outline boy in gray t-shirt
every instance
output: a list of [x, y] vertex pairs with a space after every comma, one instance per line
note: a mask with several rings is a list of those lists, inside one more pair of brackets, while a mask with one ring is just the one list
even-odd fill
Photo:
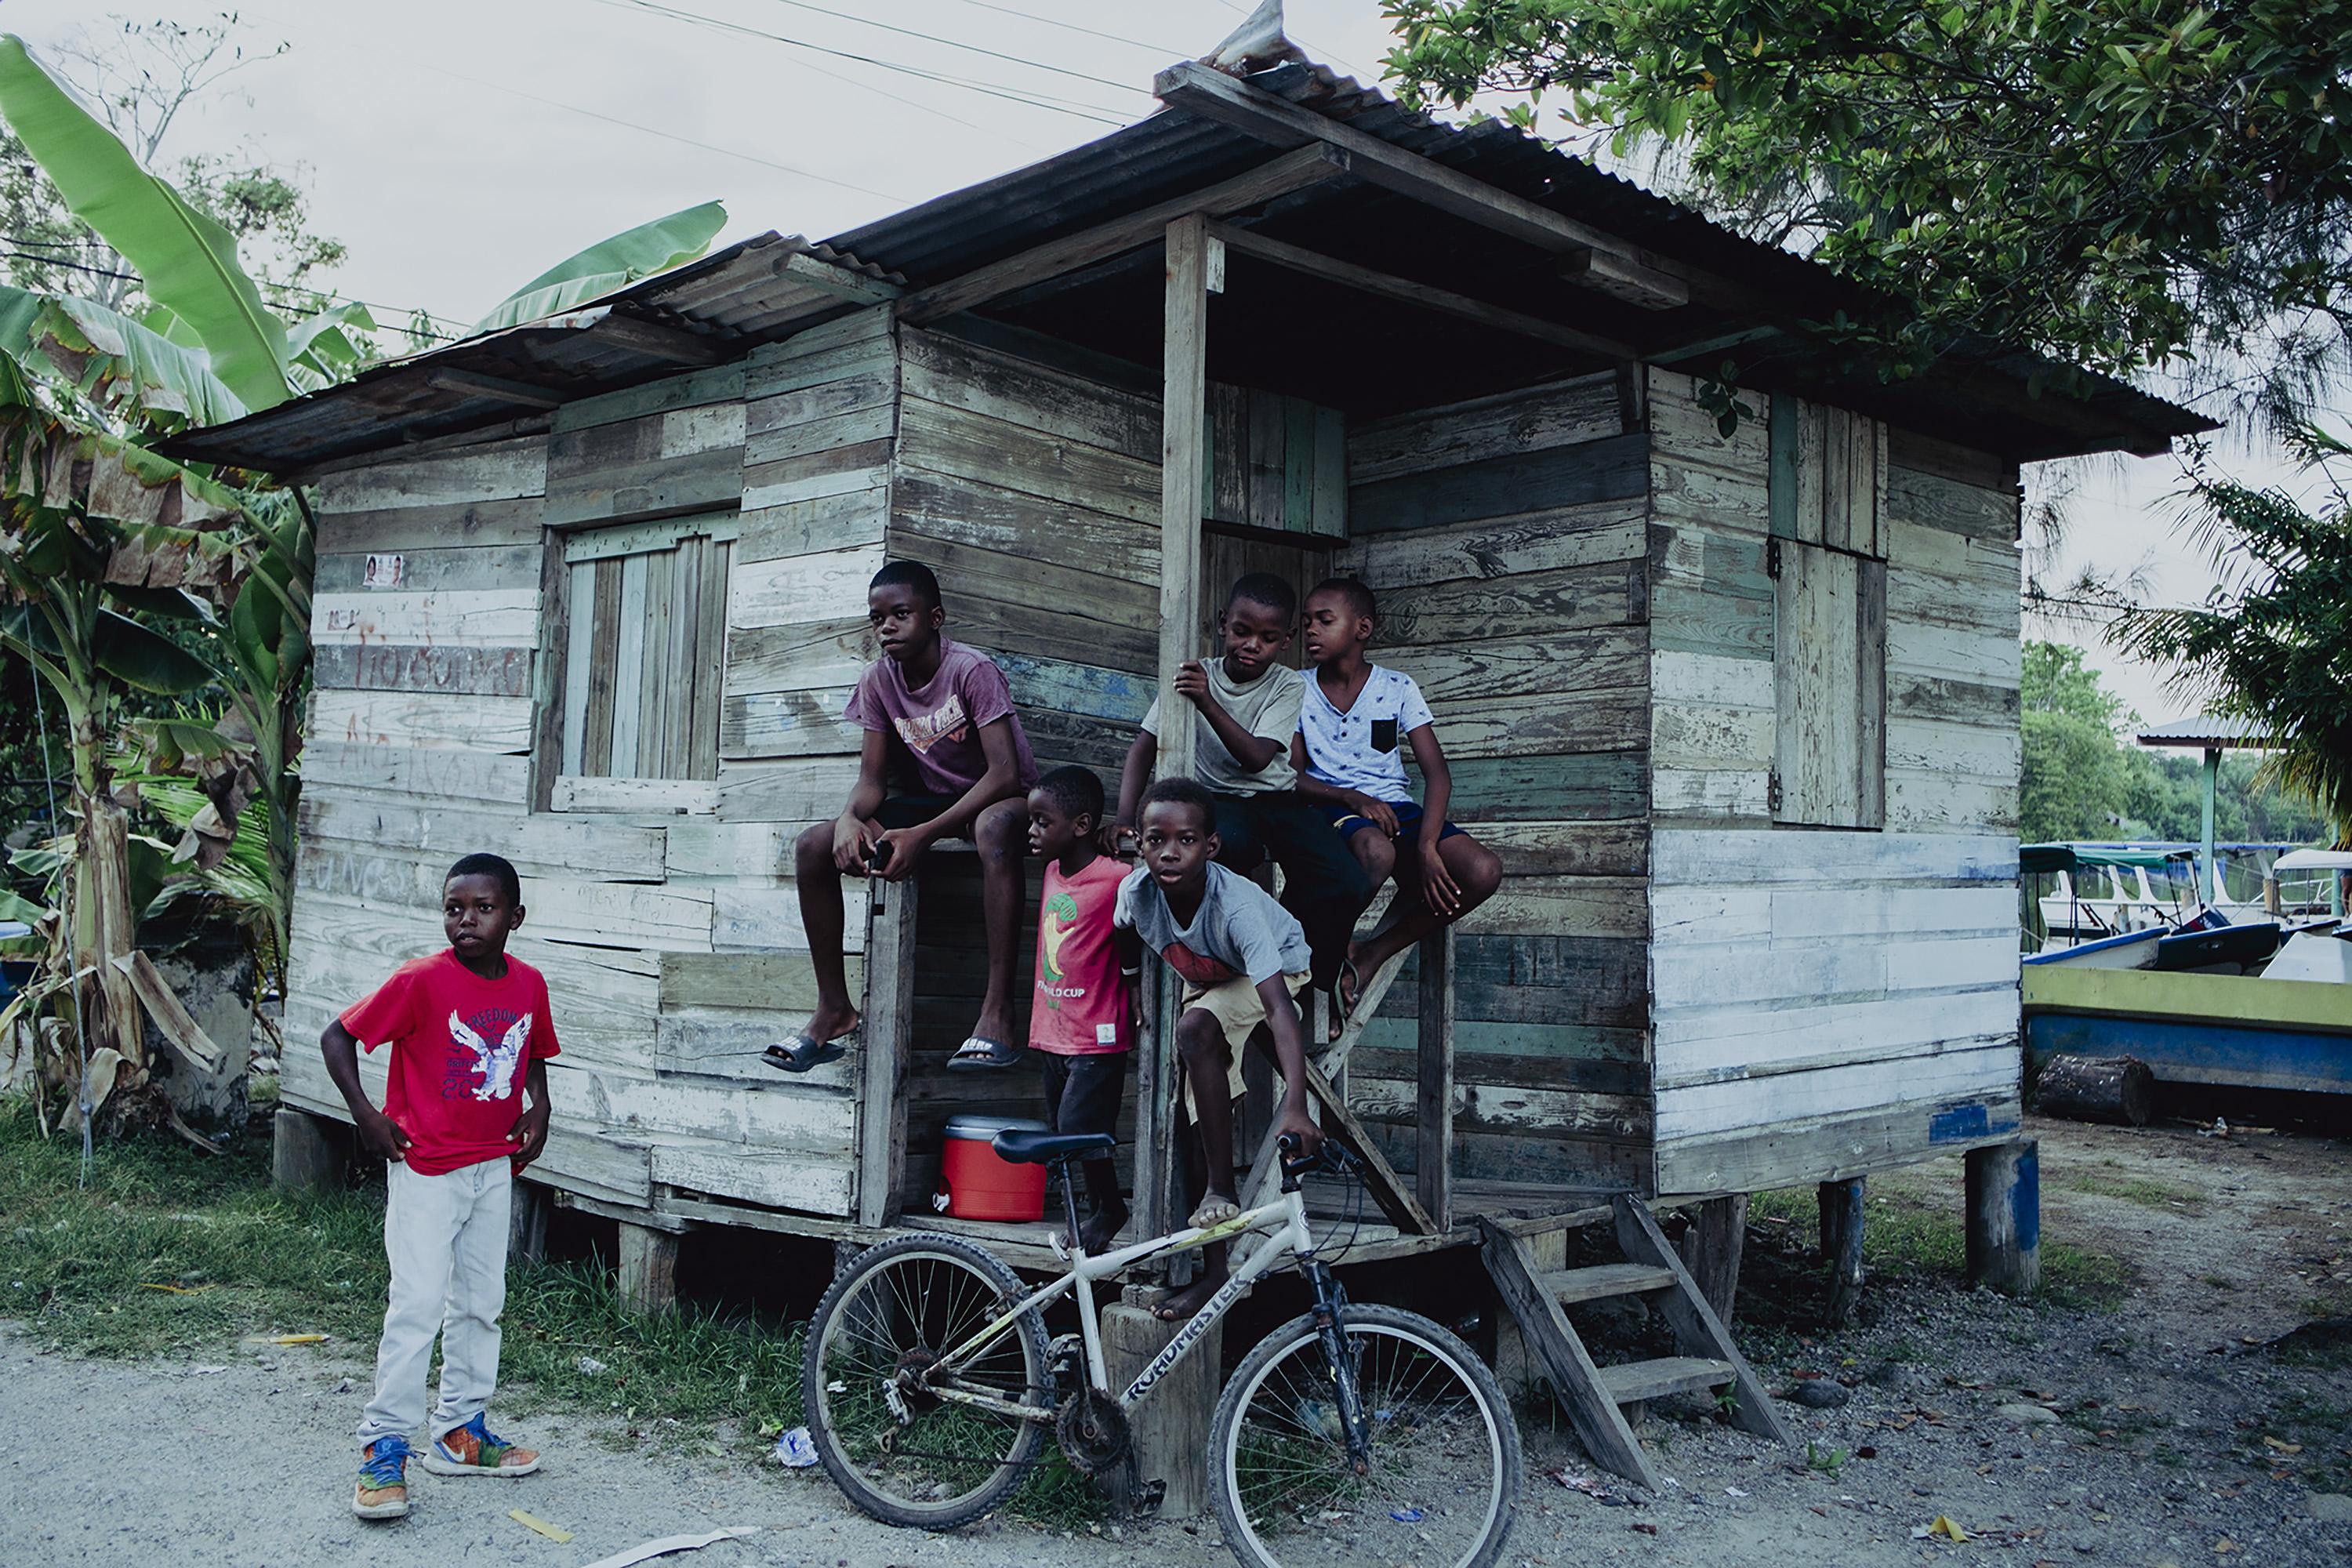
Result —
[[[1141, 864], [1121, 883], [1114, 911], [1115, 929], [1130, 929], [1173, 968], [1184, 982], [1175, 1034], [1194, 1129], [1188, 1185], [1198, 1194], [1189, 1225], [1206, 1228], [1238, 1215], [1233, 1148], [1234, 1100], [1243, 1092], [1239, 1057], [1260, 1023], [1269, 1026], [1285, 1087], [1276, 1131], [1297, 1135], [1305, 1153], [1318, 1147], [1322, 1137], [1308, 1116], [1306, 1100], [1304, 1028], [1296, 998], [1310, 981], [1308, 947], [1297, 920], [1248, 879], [1212, 862], [1218, 849], [1215, 799], [1197, 782], [1162, 779], [1143, 793], [1140, 807]], [[1154, 1309], [1166, 1321], [1188, 1319], [1227, 1277], [1224, 1244], [1205, 1247], [1203, 1278]]]
[[1336, 985], [1356, 919], [1371, 899], [1372, 883], [1320, 807], [1300, 796], [1290, 753], [1306, 685], [1300, 673], [1278, 661], [1291, 641], [1297, 613], [1297, 592], [1289, 582], [1265, 573], [1251, 573], [1235, 581], [1220, 620], [1223, 656], [1183, 664], [1172, 685], [1173, 703], [1163, 694], [1145, 715], [1124, 766], [1116, 823], [1105, 835], [1104, 848], [1116, 854], [1129, 849], [1138, 832], [1137, 806], [1158, 760], [1163, 724], [1191, 722], [1196, 734], [1192, 778], [1210, 791], [1219, 863], [1245, 873], [1270, 857], [1284, 873], [1283, 903], [1297, 917], [1312, 952], [1314, 984], [1328, 991]]

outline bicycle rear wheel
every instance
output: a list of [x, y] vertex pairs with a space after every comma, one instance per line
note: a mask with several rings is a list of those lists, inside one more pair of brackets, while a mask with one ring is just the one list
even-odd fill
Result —
[[1213, 1421], [1210, 1459], [1218, 1510], [1228, 1543], [1247, 1568], [1342, 1568], [1368, 1563], [1420, 1564], [1426, 1568], [1485, 1568], [1498, 1555], [1512, 1522], [1522, 1472], [1518, 1433], [1507, 1403], [1488, 1368], [1453, 1334], [1419, 1315], [1383, 1306], [1349, 1304], [1346, 1310], [1346, 1342], [1371, 1430], [1369, 1473], [1357, 1475], [1349, 1459], [1334, 1375], [1312, 1318], [1301, 1316], [1276, 1331], [1247, 1355], [1224, 1391]]
[[[893, 1525], [940, 1530], [960, 1527], [992, 1510], [1020, 1483], [1043, 1444], [1045, 1428], [1037, 1422], [950, 1401], [903, 1386], [901, 1373], [924, 1367], [994, 1323], [1026, 1293], [1009, 1268], [984, 1249], [961, 1238], [920, 1234], [882, 1243], [859, 1257], [824, 1296], [810, 1324], [803, 1370], [806, 1420], [822, 1464], [845, 1494], [863, 1510]], [[1048, 1346], [1042, 1321], [1034, 1310], [1023, 1313], [961, 1370], [953, 1385], [1049, 1411], [1054, 1407]]]

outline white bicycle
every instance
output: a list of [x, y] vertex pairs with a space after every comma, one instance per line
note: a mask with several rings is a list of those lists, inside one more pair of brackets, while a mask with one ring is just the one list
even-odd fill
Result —
[[[1317, 1170], [1355, 1177], [1354, 1162], [1334, 1146], [1302, 1161], [1286, 1145], [1280, 1198], [1214, 1227], [1192, 1227], [1089, 1258], [1080, 1248], [1071, 1163], [1110, 1151], [1108, 1135], [1001, 1131], [993, 1144], [1003, 1158], [1052, 1167], [1073, 1244], [1067, 1271], [1033, 1291], [996, 1256], [965, 1238], [922, 1233], [881, 1243], [856, 1258], [823, 1298], [810, 1327], [803, 1374], [807, 1422], [826, 1472], [858, 1508], [893, 1525], [948, 1531], [995, 1509], [1030, 1472], [1050, 1427], [1073, 1467], [1090, 1477], [1115, 1474], [1130, 1460], [1127, 1417], [1259, 1276], [1292, 1260], [1310, 1283], [1314, 1309], [1276, 1330], [1248, 1352], [1225, 1387], [1212, 1421], [1208, 1469], [1225, 1540], [1254, 1568], [1418, 1563], [1438, 1568], [1480, 1568], [1496, 1561], [1513, 1521], [1521, 1472], [1518, 1429], [1493, 1373], [1454, 1333], [1409, 1310], [1349, 1302], [1310, 1233], [1298, 1178]], [[1143, 1260], [1261, 1230], [1272, 1232], [1123, 1392], [1109, 1385], [1093, 1286]], [[1076, 1302], [1078, 1333], [1050, 1343], [1042, 1314], [1066, 1296]]]

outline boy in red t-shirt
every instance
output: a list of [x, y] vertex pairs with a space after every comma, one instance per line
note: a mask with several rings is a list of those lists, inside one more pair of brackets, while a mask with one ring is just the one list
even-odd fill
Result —
[[[1029, 1043], [1042, 1057], [1048, 1121], [1055, 1132], [1114, 1134], [1137, 1026], [1134, 1003], [1140, 969], [1140, 945], [1132, 931], [1114, 931], [1113, 911], [1126, 868], [1097, 852], [1094, 840], [1102, 820], [1105, 793], [1099, 778], [1087, 769], [1072, 766], [1054, 770], [1041, 778], [1027, 797], [1029, 852], [1045, 860]], [[1090, 1212], [1076, 1240], [1089, 1255], [1108, 1251], [1129, 1215], [1110, 1158], [1083, 1163]]]
[[[404, 963], [375, 992], [329, 1024], [320, 1037], [328, 1071], [351, 1110], [362, 1148], [389, 1162], [385, 1241], [392, 1278], [373, 1396], [357, 1432], [363, 1452], [352, 1508], [362, 1520], [406, 1515], [408, 1434], [425, 1423], [426, 1374], [436, 1333], [444, 1364], [423, 1466], [438, 1475], [518, 1477], [537, 1470], [540, 1456], [489, 1434], [483, 1413], [496, 1387], [513, 1176], [542, 1152], [551, 1117], [544, 1059], [559, 1053], [546, 984], [538, 970], [505, 954], [506, 942], [525, 917], [515, 868], [498, 855], [471, 854], [456, 862], [444, 883], [445, 951]], [[360, 1081], [357, 1050], [392, 1047], [384, 1108], [377, 1110]]]

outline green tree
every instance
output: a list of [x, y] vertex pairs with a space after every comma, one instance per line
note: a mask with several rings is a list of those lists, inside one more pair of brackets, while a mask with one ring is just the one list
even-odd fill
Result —
[[[226, 14], [202, 26], [110, 17], [106, 27], [80, 32], [55, 51], [61, 73], [142, 165], [162, 167], [168, 141], [186, 109], [230, 90], [230, 79], [255, 64], [281, 57], [290, 46], [249, 48], [235, 16]], [[190, 203], [233, 236], [246, 265], [281, 312], [307, 316], [331, 302], [316, 287], [347, 255], [342, 243], [310, 231], [306, 193], [290, 170], [248, 153], [185, 155], [173, 163], [173, 184]], [[148, 303], [135, 267], [68, 207], [46, 172], [13, 132], [0, 129], [0, 236], [5, 236], [5, 279], [21, 289], [85, 298], [116, 311], [137, 316]]]
[[[2339, 845], [2352, 845], [2352, 493], [2338, 484], [2330, 508], [2315, 517], [2281, 491], [2259, 490], [2200, 474], [2194, 491], [2200, 509], [2196, 527], [2221, 581], [2201, 606], [2134, 610], [2117, 621], [2115, 639], [2126, 651], [2174, 669], [2179, 688], [2213, 712], [2250, 721], [2273, 748], [2263, 775], [2316, 803]], [[2352, 458], [2352, 449], [2336, 443], [2336, 457]]]
[[2023, 650], [2021, 691], [2022, 745], [2021, 784], [2021, 833], [2027, 842], [2041, 842], [2112, 838], [2134, 799], [2133, 758], [2119, 747], [2116, 731], [2124, 717], [2121, 700], [2103, 689], [2096, 671], [2085, 668], [2082, 649], [2047, 642], [2028, 642]]
[[1529, 125], [1546, 94], [1564, 99], [1571, 129], [1624, 153], [1646, 143], [1684, 172], [1691, 192], [1726, 220], [1789, 230], [1823, 260], [1906, 305], [1858, 330], [1916, 360], [1971, 336], [2032, 344], [2063, 359], [2124, 374], [2189, 354], [2212, 383], [2251, 373], [2273, 408], [2297, 414], [2343, 359], [2352, 302], [2343, 293], [2352, 221], [2352, 0], [2262, 0], [2210, 10], [2145, 0], [2000, 0], [1989, 5], [1889, 5], [1868, 0], [1383, 0], [1402, 40], [1386, 62], [1409, 95], [1462, 105], [1482, 91], [1512, 94], [1511, 117]]

